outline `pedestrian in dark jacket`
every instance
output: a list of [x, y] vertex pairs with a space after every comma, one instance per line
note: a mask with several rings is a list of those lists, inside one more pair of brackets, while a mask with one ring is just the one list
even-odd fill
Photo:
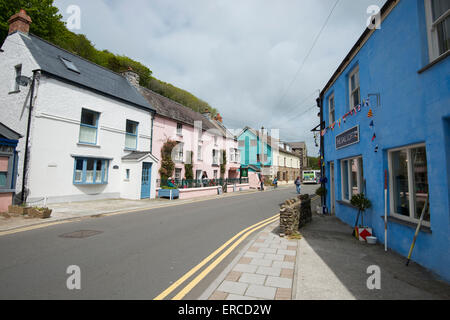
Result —
[[301, 180], [299, 175], [295, 181], [295, 183], [298, 195], [299, 194], [301, 194]]

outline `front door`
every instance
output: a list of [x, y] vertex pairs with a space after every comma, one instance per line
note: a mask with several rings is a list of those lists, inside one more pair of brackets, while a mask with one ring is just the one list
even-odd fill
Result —
[[143, 163], [142, 166], [142, 172], [141, 193], [141, 199], [148, 199], [150, 198], [151, 184], [151, 173], [152, 163]]
[[335, 177], [334, 162], [331, 162], [330, 165], [330, 198], [331, 204], [330, 206], [331, 212], [329, 213], [334, 214], [335, 214]]

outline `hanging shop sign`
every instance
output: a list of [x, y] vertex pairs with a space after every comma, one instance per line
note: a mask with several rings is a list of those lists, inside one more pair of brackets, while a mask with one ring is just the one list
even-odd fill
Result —
[[359, 125], [348, 130], [337, 136], [336, 137], [336, 149], [339, 149], [344, 148], [351, 145], [356, 144], [360, 142]]

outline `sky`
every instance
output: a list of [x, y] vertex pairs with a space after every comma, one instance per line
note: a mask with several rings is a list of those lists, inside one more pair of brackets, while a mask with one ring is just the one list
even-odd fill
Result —
[[[227, 127], [233, 130], [241, 129], [247, 126], [255, 128], [278, 129], [281, 140], [289, 142], [306, 141], [309, 156], [319, 156], [319, 149], [315, 145], [311, 129], [320, 124], [315, 99], [365, 29], [370, 14], [366, 12], [370, 5], [382, 6], [386, 0], [170, 0], [56, 0], [55, 4], [66, 21], [72, 15], [66, 11], [73, 4], [80, 8], [80, 29], [72, 31], [87, 35], [97, 48], [128, 56], [148, 66], [153, 72], [153, 76], [190, 92], [219, 110]], [[335, 8], [324, 29], [320, 32], [335, 5]]]

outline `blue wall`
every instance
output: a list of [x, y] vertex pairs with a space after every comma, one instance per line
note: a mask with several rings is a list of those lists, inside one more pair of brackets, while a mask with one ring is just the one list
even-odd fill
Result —
[[[431, 217], [431, 234], [420, 231], [413, 254], [412, 260], [428, 268], [450, 282], [450, 197], [449, 193], [450, 177], [450, 57], [446, 58], [422, 73], [417, 72], [428, 64], [428, 46], [424, 4], [424, 0], [402, 0], [382, 23], [381, 29], [375, 31], [330, 89], [324, 92], [323, 111], [325, 124], [329, 127], [328, 98], [333, 92], [335, 99], [335, 117], [339, 120], [348, 110], [348, 75], [355, 66], [359, 66], [361, 99], [367, 98], [369, 93], [381, 93], [381, 107], [376, 106], [374, 97], [371, 97], [371, 106], [362, 108], [361, 112], [347, 118], [346, 123], [341, 122], [341, 128], [336, 124], [334, 130], [328, 130], [324, 137], [325, 165], [326, 174], [328, 178], [327, 189], [330, 190], [330, 162], [335, 162], [336, 200], [341, 200], [341, 168], [339, 160], [355, 156], [362, 156], [367, 197], [372, 201], [374, 207], [365, 213], [365, 223], [372, 227], [378, 240], [384, 243], [384, 221], [381, 217], [384, 213], [384, 171], [388, 169], [388, 153], [389, 149], [425, 142], [427, 154]], [[388, 227], [388, 247], [407, 257], [415, 231], [414, 227], [390, 221]], [[339, 150], [335, 149], [335, 136], [357, 125], [360, 125], [360, 143]], [[357, 210], [346, 205], [336, 203], [336, 215], [345, 222], [353, 226], [356, 219]], [[370, 120], [367, 115], [371, 107], [375, 116]], [[368, 126], [373, 119], [375, 126], [373, 130]], [[374, 130], [378, 138], [371, 142]], [[330, 195], [328, 191], [327, 206], [330, 207]], [[376, 144], [380, 147], [378, 153], [374, 152]]]

